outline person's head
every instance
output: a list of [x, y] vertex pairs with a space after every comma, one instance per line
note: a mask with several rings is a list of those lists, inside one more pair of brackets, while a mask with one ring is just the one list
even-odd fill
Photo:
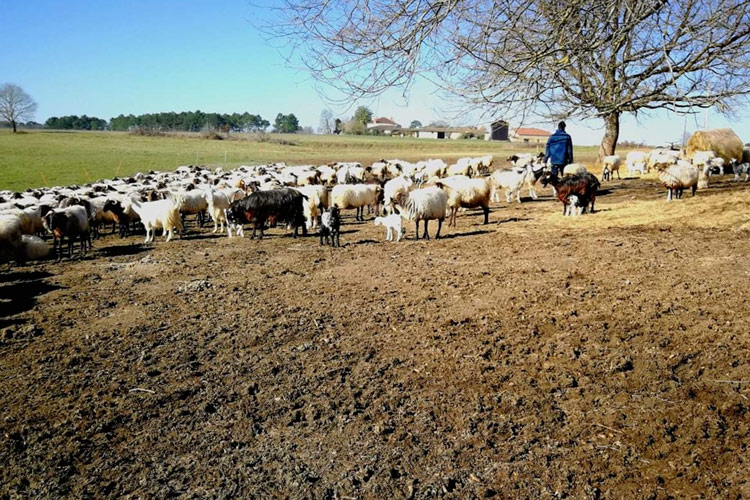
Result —
[[558, 129], [560, 130], [564, 130], [566, 129], [566, 125], [564, 121], [560, 121], [558, 124]]

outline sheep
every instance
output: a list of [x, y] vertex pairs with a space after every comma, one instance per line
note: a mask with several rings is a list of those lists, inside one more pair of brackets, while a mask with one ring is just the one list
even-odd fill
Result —
[[577, 163], [573, 163], [565, 166], [562, 173], [563, 177], [570, 176], [583, 175], [587, 173], [587, 169], [584, 165]]
[[[244, 198], [245, 194], [243, 190], [238, 188], [233, 188], [221, 190], [212, 190], [210, 187], [204, 194], [207, 202], [208, 212], [211, 217], [214, 224], [213, 233], [215, 233], [219, 230], [223, 232], [226, 219], [226, 211], [234, 201]], [[228, 237], [232, 238], [232, 232], [231, 227], [227, 224]]]
[[367, 167], [363, 168], [360, 163], [342, 163], [336, 174], [338, 184], [361, 184], [373, 177], [370, 175], [371, 167]]
[[723, 175], [725, 162], [723, 158], [717, 157], [712, 159], [708, 161], [709, 172], [713, 173], [713, 170], [717, 170], [717, 175]]
[[556, 196], [563, 205], [563, 216], [566, 213], [570, 195], [575, 194], [580, 197], [579, 201], [590, 201], [591, 205], [590, 210], [594, 214], [594, 205], [597, 191], [600, 186], [598, 179], [593, 175], [589, 173], [561, 178], [554, 174], [546, 173], [540, 180], [543, 186], [552, 185], [555, 189]]
[[[265, 223], [270, 217], [274, 217], [276, 221], [289, 223], [294, 229], [293, 237], [296, 238], [298, 234], [298, 228], [302, 227], [303, 235], [307, 235], [307, 229], [305, 223], [303, 205], [306, 197], [298, 191], [290, 188], [283, 188], [278, 190], [266, 191], [259, 191], [252, 193], [245, 198], [234, 202], [227, 211], [227, 220], [236, 227], [244, 223], [254, 222], [251, 239], [254, 239], [258, 228], [260, 228], [260, 240], [264, 235]], [[243, 231], [239, 230], [237, 234], [244, 235]]]
[[328, 191], [324, 186], [316, 185], [312, 185], [308, 186], [302, 186], [295, 188], [298, 191], [307, 197], [303, 206], [307, 229], [316, 228], [320, 207], [324, 208], [328, 206]]
[[448, 209], [450, 207], [449, 226], [456, 226], [456, 219], [458, 208], [471, 208], [482, 207], [484, 214], [484, 224], [488, 224], [490, 196], [491, 191], [490, 187], [490, 183], [488, 179], [474, 179], [464, 176], [451, 176], [441, 179], [438, 185], [447, 188], [448, 198]]
[[57, 253], [58, 259], [62, 259], [62, 245], [63, 239], [67, 237], [68, 241], [68, 258], [72, 258], [72, 250], [74, 242], [76, 238], [80, 238], [80, 244], [79, 255], [85, 255], [87, 248], [92, 249], [90, 233], [89, 214], [83, 206], [76, 205], [57, 209], [48, 212], [44, 217], [44, 224], [47, 230], [54, 235], [53, 246], [53, 253]]
[[647, 160], [646, 167], [648, 172], [653, 168], [658, 170], [677, 163], [677, 161], [680, 157], [680, 152], [678, 151], [657, 148], [651, 151], [647, 156]]
[[102, 208], [103, 211], [107, 211], [112, 213], [116, 222], [119, 226], [119, 234], [122, 239], [129, 234], [131, 222], [137, 222], [141, 219], [138, 214], [132, 210], [132, 205], [128, 204], [126, 209], [120, 200], [112, 198], [108, 198]]
[[415, 239], [419, 240], [419, 222], [424, 219], [424, 230], [423, 239], [429, 239], [428, 228], [428, 220], [438, 219], [438, 230], [435, 238], [440, 239], [440, 232], [445, 216], [447, 208], [448, 196], [446, 192], [437, 186], [432, 186], [411, 191], [399, 193], [395, 199], [397, 209], [409, 219], [415, 221], [416, 225]]
[[208, 203], [204, 192], [197, 189], [179, 191], [177, 195], [181, 198], [180, 213], [182, 218], [182, 222], [184, 223], [186, 215], [196, 215], [198, 223], [202, 227], [204, 223], [204, 215], [208, 208]]
[[331, 205], [337, 205], [341, 210], [356, 208], [356, 220], [364, 221], [364, 207], [378, 204], [382, 189], [379, 185], [359, 184], [353, 185], [338, 185], [333, 188], [330, 195], [330, 201]]
[[0, 211], [0, 213], [8, 215], [15, 215], [21, 220], [21, 230], [23, 234], [30, 235], [38, 234], [43, 232], [44, 228], [41, 211], [41, 206], [31, 206], [23, 209], [15, 208]]
[[172, 240], [174, 230], [182, 232], [183, 228], [180, 210], [182, 203], [181, 196], [178, 194], [167, 199], [141, 203], [131, 197], [126, 198], [123, 202], [123, 208], [125, 212], [131, 210], [137, 213], [146, 231], [146, 237], [143, 243], [149, 243], [153, 241], [155, 234], [155, 229], [162, 228], [167, 241]]
[[678, 163], [669, 165], [659, 170], [658, 176], [663, 185], [668, 189], [667, 200], [668, 202], [674, 199], [681, 199], [682, 194], [684, 189], [690, 188], [694, 197], [697, 187], [699, 175], [699, 170], [696, 166], [684, 161]]
[[419, 171], [423, 173], [423, 177], [427, 178], [434, 177], [439, 177], [442, 173], [448, 166], [442, 159], [428, 159], [428, 160], [417, 163], [417, 167]]
[[386, 241], [393, 241], [392, 233], [395, 234], [397, 243], [400, 240], [405, 231], [405, 229], [402, 224], [402, 219], [400, 214], [394, 213], [384, 217], [375, 217], [375, 226], [383, 226], [386, 230]]
[[40, 237], [24, 234], [22, 237], [22, 251], [26, 260], [40, 260], [46, 258], [49, 254], [49, 246]]
[[18, 263], [23, 263], [26, 261], [23, 249], [23, 242], [22, 238], [21, 221], [18, 216], [10, 214], [0, 214], [0, 262], [8, 262], [12, 260]]
[[609, 168], [610, 174], [613, 180], [614, 174], [616, 172], [618, 176], [618, 179], [621, 179], [620, 173], [621, 159], [619, 155], [611, 155], [607, 156], [604, 156], [602, 160], [602, 164], [604, 168]]
[[442, 176], [444, 177], [448, 176], [461, 175], [469, 177], [473, 176], [474, 170], [471, 163], [471, 158], [459, 158], [456, 164], [447, 167], [443, 169]]
[[334, 204], [328, 211], [324, 211], [321, 217], [320, 240], [320, 245], [328, 244], [329, 238], [330, 236], [330, 245], [340, 247], [340, 225], [341, 221], [340, 216], [340, 212], [338, 206]]
[[632, 151], [627, 153], [626, 158], [626, 164], [628, 171], [628, 175], [633, 176], [637, 170], [643, 176], [646, 172], [646, 153], [638, 151]]
[[521, 189], [526, 182], [527, 184], [532, 167], [528, 166], [522, 167], [516, 167], [506, 170], [498, 170], [492, 173], [490, 177], [490, 183], [493, 193], [493, 201], [499, 201], [499, 191], [502, 187], [506, 189], [506, 202], [510, 203], [514, 193], [516, 198], [519, 203], [521, 202]]
[[395, 197], [399, 194], [411, 190], [414, 186], [413, 181], [405, 176], [399, 176], [386, 182], [383, 189], [383, 198], [384, 212], [391, 210]]

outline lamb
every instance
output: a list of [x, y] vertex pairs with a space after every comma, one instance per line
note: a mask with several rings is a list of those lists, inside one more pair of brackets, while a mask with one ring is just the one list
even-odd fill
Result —
[[375, 226], [381, 226], [386, 228], [386, 241], [393, 241], [392, 234], [395, 234], [397, 243], [400, 240], [405, 231], [404, 227], [402, 225], [402, 219], [400, 214], [394, 213], [384, 217], [375, 217]]
[[356, 208], [356, 220], [360, 221], [364, 220], [364, 207], [374, 205], [379, 202], [382, 189], [379, 185], [361, 184], [355, 184], [353, 185], [338, 185], [333, 188], [330, 195], [330, 201], [331, 205], [337, 205], [340, 210]]
[[131, 197], [126, 198], [123, 202], [123, 208], [125, 212], [131, 210], [137, 213], [146, 231], [146, 237], [143, 243], [148, 243], [153, 241], [155, 234], [155, 229], [162, 228], [166, 237], [166, 241], [170, 241], [175, 230], [181, 232], [183, 229], [182, 220], [180, 216], [180, 210], [182, 202], [180, 195], [178, 194], [167, 199], [141, 203]]
[[72, 250], [75, 239], [80, 239], [80, 246], [79, 255], [85, 255], [87, 248], [92, 249], [90, 233], [89, 215], [85, 208], [79, 205], [75, 205], [64, 208], [56, 209], [49, 212], [44, 216], [44, 224], [47, 230], [54, 235], [53, 246], [53, 252], [58, 254], [58, 259], [62, 258], [62, 245], [63, 239], [67, 237], [68, 241], [68, 258], [72, 258]]
[[642, 151], [630, 151], [625, 157], [625, 164], [628, 168], [628, 175], [633, 176], [636, 172], [640, 172], [643, 176], [646, 172], [646, 154]]
[[669, 165], [659, 170], [658, 175], [660, 180], [668, 190], [667, 201], [675, 199], [681, 199], [682, 194], [684, 189], [690, 188], [694, 197], [697, 188], [699, 173], [699, 169], [688, 162], [681, 161], [676, 164]]
[[490, 177], [490, 185], [494, 193], [492, 197], [494, 201], [499, 201], [499, 191], [502, 187], [506, 189], [506, 202], [510, 203], [514, 193], [517, 201], [521, 203], [521, 189], [529, 180], [531, 169], [531, 165], [521, 167], [516, 167], [506, 170], [498, 170], [492, 173]]
[[744, 182], [747, 182], [750, 177], [750, 163], [738, 163], [736, 159], [732, 159], [732, 165], [734, 176], [734, 181], [740, 181], [740, 176], [744, 174], [745, 176]]
[[482, 207], [484, 214], [484, 224], [488, 224], [490, 196], [491, 191], [490, 187], [490, 183], [488, 179], [474, 179], [464, 176], [451, 176], [441, 179], [437, 185], [447, 188], [448, 198], [448, 208], [450, 208], [449, 225], [456, 226], [456, 219], [458, 208], [471, 208]]
[[609, 168], [610, 174], [613, 180], [614, 174], [616, 172], [619, 180], [621, 177], [619, 171], [621, 163], [621, 159], [619, 155], [610, 155], [608, 156], [604, 156], [602, 160], [602, 164], [604, 168]]
[[[330, 236], [330, 245], [340, 247], [340, 212], [338, 206], [334, 204], [328, 211], [323, 212], [321, 217], [320, 240], [320, 245], [328, 244], [329, 238]], [[321, 211], [323, 208], [321, 204]]]
[[570, 194], [568, 197], [568, 203], [566, 206], [564, 216], [571, 216], [575, 217], [581, 214], [587, 203], [580, 195]]
[[583, 200], [590, 201], [591, 205], [590, 209], [592, 214], [594, 211], [594, 205], [597, 191], [600, 186], [598, 179], [593, 175], [588, 173], [566, 177], [561, 179], [552, 173], [547, 173], [539, 180], [544, 186], [551, 185], [555, 188], [556, 197], [563, 203], [563, 216], [566, 213], [570, 195], [573, 194], [580, 196], [579, 201]]
[[415, 239], [419, 240], [419, 221], [424, 219], [424, 231], [423, 238], [429, 239], [428, 228], [428, 220], [438, 219], [438, 230], [436, 234], [436, 238], [440, 238], [440, 232], [447, 208], [448, 197], [447, 193], [437, 186], [432, 186], [407, 192], [403, 192], [398, 194], [395, 199], [397, 209], [409, 219], [415, 221], [416, 225], [416, 230]]
[[49, 246], [42, 239], [37, 236], [23, 234], [22, 237], [22, 248], [25, 260], [40, 260], [46, 258], [49, 254]]
[[[306, 197], [297, 190], [289, 188], [283, 188], [278, 190], [266, 191], [259, 191], [252, 193], [245, 198], [234, 202], [227, 211], [227, 220], [236, 227], [244, 223], [254, 222], [251, 239], [254, 239], [258, 228], [260, 228], [260, 239], [264, 237], [265, 222], [273, 216], [277, 222], [285, 222], [291, 225], [294, 230], [293, 238], [298, 236], [298, 227], [302, 227], [303, 235], [307, 235], [307, 229], [305, 225], [303, 205]], [[240, 226], [237, 231], [240, 236], [245, 235]]]

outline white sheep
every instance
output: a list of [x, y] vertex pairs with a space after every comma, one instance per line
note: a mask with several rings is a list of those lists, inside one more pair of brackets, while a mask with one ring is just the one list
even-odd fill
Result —
[[668, 165], [658, 171], [658, 175], [660, 180], [668, 190], [667, 201], [681, 198], [684, 189], [690, 188], [694, 197], [697, 187], [699, 175], [699, 171], [697, 167], [684, 160], [679, 160], [677, 163]]
[[18, 263], [22, 263], [26, 260], [23, 251], [21, 221], [18, 216], [10, 214], [0, 214], [0, 262], [7, 262], [12, 260]]
[[50, 250], [49, 245], [40, 238], [32, 235], [22, 235], [22, 248], [25, 259], [30, 260], [40, 260], [46, 258], [49, 254]]
[[357, 212], [356, 215], [356, 220], [364, 220], [364, 207], [377, 204], [379, 200], [379, 195], [382, 189], [379, 185], [365, 184], [340, 184], [333, 187], [330, 196], [330, 206], [336, 205], [342, 210], [355, 208]]
[[178, 194], [175, 198], [171, 197], [167, 199], [141, 203], [131, 198], [127, 198], [122, 202], [124, 211], [132, 210], [138, 214], [146, 231], [146, 236], [144, 243], [152, 242], [154, 238], [155, 229], [162, 228], [166, 237], [166, 241], [170, 241], [175, 230], [182, 231], [183, 227], [180, 215], [181, 198]]
[[324, 186], [316, 185], [311, 185], [307, 186], [302, 186], [294, 188], [308, 198], [303, 203], [303, 210], [306, 221], [306, 225], [308, 229], [317, 227], [317, 220], [319, 215], [319, 211], [321, 207], [324, 209], [328, 207], [328, 191]]
[[457, 175], [461, 175], [470, 177], [474, 174], [474, 169], [471, 163], [472, 158], [459, 158], [456, 163], [445, 168], [442, 173], [442, 177]]
[[616, 173], [617, 171], [618, 179], [622, 179], [621, 178], [619, 171], [621, 164], [621, 159], [619, 155], [609, 155], [603, 157], [602, 162], [602, 168], [608, 168], [613, 179], [615, 171]]
[[215, 233], [219, 230], [223, 232], [225, 223], [227, 223], [228, 236], [232, 238], [232, 228], [227, 222], [227, 210], [232, 203], [245, 197], [245, 192], [239, 188], [228, 188], [220, 190], [214, 190], [210, 188], [205, 191], [204, 196], [206, 200], [209, 214], [213, 221], [214, 227], [212, 232]]
[[415, 237], [419, 240], [419, 221], [424, 220], [424, 232], [423, 237], [429, 240], [428, 227], [428, 221], [438, 219], [438, 230], [436, 234], [436, 238], [440, 238], [440, 230], [446, 214], [448, 197], [447, 192], [436, 186], [432, 186], [405, 192], [399, 193], [395, 199], [397, 208], [401, 214], [416, 223], [416, 232]]
[[384, 195], [383, 206], [384, 204], [384, 211], [391, 211], [393, 202], [398, 194], [406, 192], [410, 190], [414, 187], [413, 181], [407, 177], [403, 176], [399, 176], [386, 182], [383, 189]]
[[386, 241], [393, 241], [392, 234], [395, 234], [397, 243], [400, 240], [405, 230], [402, 224], [402, 219], [400, 214], [395, 213], [384, 217], [375, 217], [375, 226], [383, 226], [386, 230]]
[[317, 168], [321, 184], [328, 186], [333, 186], [336, 182], [336, 169], [331, 166], [327, 165], [322, 165]]
[[516, 167], [509, 169], [498, 170], [492, 173], [490, 177], [490, 185], [493, 193], [492, 198], [496, 202], [500, 201], [500, 189], [506, 188], [506, 202], [510, 203], [514, 195], [518, 202], [521, 203], [521, 188], [528, 182], [531, 170], [530, 164], [524, 167]]
[[564, 167], [562, 175], [565, 176], [583, 175], [587, 173], [587, 170], [585, 166], [579, 163], [571, 163]]
[[196, 215], [201, 226], [203, 225], [203, 214], [208, 208], [208, 203], [203, 191], [197, 189], [193, 189], [189, 191], [180, 190], [177, 194], [181, 199], [180, 212], [184, 221], [184, 216], [189, 215]]
[[632, 151], [627, 153], [626, 158], [626, 164], [628, 172], [628, 175], [632, 176], [636, 174], [634, 173], [639, 171], [642, 176], [646, 173], [646, 153], [638, 151]]
[[464, 176], [449, 176], [440, 180], [436, 185], [445, 187], [448, 194], [448, 200], [447, 205], [450, 210], [449, 221], [449, 226], [456, 226], [456, 219], [458, 208], [471, 208], [482, 207], [484, 214], [484, 224], [488, 224], [490, 196], [491, 191], [489, 179], [484, 178], [478, 179], [474, 179]]

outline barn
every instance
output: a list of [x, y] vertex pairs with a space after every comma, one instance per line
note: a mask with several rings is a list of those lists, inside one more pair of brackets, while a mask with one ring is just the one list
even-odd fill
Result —
[[509, 126], [507, 122], [503, 120], [498, 120], [489, 124], [488, 129], [490, 130], [485, 135], [485, 140], [490, 140], [509, 141]]

